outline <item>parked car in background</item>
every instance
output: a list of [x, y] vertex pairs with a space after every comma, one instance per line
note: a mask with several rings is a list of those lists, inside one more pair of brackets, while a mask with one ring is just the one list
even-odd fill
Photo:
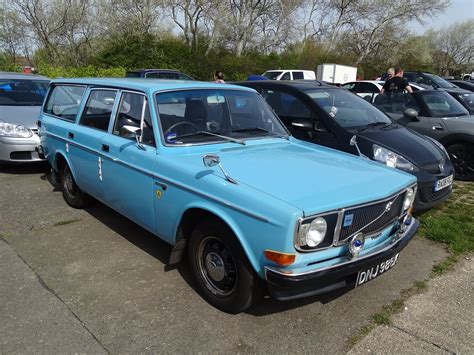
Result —
[[445, 89], [454, 90], [459, 89], [457, 86], [444, 79], [437, 75], [432, 74], [427, 72], [417, 72], [405, 71], [403, 77], [409, 81], [410, 83], [414, 83], [427, 86], [434, 89], [447, 90]]
[[[418, 178], [418, 192], [415, 202], [415, 210], [422, 210], [435, 206], [448, 198], [451, 192], [454, 170], [447, 154], [442, 146], [431, 138], [426, 137], [395, 123], [386, 115], [365, 100], [343, 89], [325, 85], [306, 82], [283, 82], [260, 81], [256, 82], [242, 82], [238, 84], [250, 87], [260, 92], [293, 135], [297, 138], [353, 154], [360, 154], [388, 166], [409, 172]], [[357, 138], [357, 145], [350, 143], [353, 136]]]
[[456, 91], [455, 92], [449, 91], [447, 92], [451, 95], [458, 101], [468, 110], [471, 115], [474, 115], [474, 92], [470, 92], [468, 91], [464, 92], [460, 92]]
[[451, 83], [462, 89], [468, 90], [472, 92], [474, 92], [474, 82], [462, 80], [449, 80]]
[[[115, 79], [65, 79], [53, 81], [41, 114], [40, 127], [42, 142], [47, 159], [59, 177], [65, 201], [74, 208], [84, 207], [89, 195], [98, 199], [174, 246], [169, 263], [177, 263], [186, 252], [191, 273], [200, 292], [209, 303], [222, 310], [233, 313], [246, 309], [259, 299], [266, 284], [274, 298], [285, 300], [317, 294], [348, 286], [360, 286], [396, 265], [400, 253], [416, 232], [419, 223], [410, 215], [416, 192], [416, 179], [411, 175], [365, 159], [301, 141], [292, 137], [260, 95], [251, 89], [226, 84], [174, 81]], [[56, 101], [61, 92], [69, 92], [77, 98], [75, 106]]]
[[261, 75], [270, 80], [316, 80], [316, 75], [314, 71], [306, 70], [269, 70]]
[[[364, 99], [369, 102], [374, 102], [375, 98], [379, 95], [382, 88], [385, 83], [384, 81], [376, 80], [359, 80], [361, 81], [356, 81], [345, 83], [341, 87], [355, 93]], [[413, 83], [409, 83], [413, 91], [423, 90], [427, 86], [423, 86]]]
[[448, 92], [439, 90], [424, 90], [409, 94], [402, 94], [391, 100], [387, 95], [379, 95], [374, 104], [400, 123], [420, 133], [428, 136], [440, 142], [446, 149], [454, 166], [456, 172], [455, 177], [460, 180], [474, 180], [474, 116], [470, 115], [468, 110]]
[[193, 80], [195, 79], [177, 70], [167, 69], [139, 69], [137, 70], [127, 71], [125, 76], [131, 78], [142, 78], [157, 79], [180, 80]]
[[20, 163], [39, 161], [43, 160], [37, 150], [40, 140], [37, 134], [37, 122], [39, 115], [41, 106], [49, 84], [49, 79], [45, 77], [37, 75], [13, 73], [0, 72], [0, 163], [9, 163], [13, 162]]

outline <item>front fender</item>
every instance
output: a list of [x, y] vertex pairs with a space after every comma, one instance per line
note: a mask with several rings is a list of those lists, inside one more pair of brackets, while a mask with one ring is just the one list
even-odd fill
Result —
[[453, 133], [442, 138], [440, 141], [443, 145], [443, 146], [447, 147], [453, 143], [458, 142], [466, 142], [474, 144], [474, 134], [460, 133]]

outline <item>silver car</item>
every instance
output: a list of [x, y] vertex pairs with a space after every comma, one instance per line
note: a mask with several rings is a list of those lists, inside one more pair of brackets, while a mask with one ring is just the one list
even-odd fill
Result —
[[39, 161], [43, 160], [41, 156], [38, 152], [38, 148], [40, 140], [37, 134], [37, 122], [42, 104], [49, 84], [49, 79], [43, 76], [26, 74], [0, 72], [0, 163], [11, 162], [26, 162]]

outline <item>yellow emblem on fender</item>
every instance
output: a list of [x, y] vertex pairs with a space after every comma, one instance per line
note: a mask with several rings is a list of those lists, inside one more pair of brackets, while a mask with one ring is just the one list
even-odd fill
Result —
[[161, 190], [156, 190], [156, 195], [158, 199], [160, 199], [162, 195], [162, 194]]

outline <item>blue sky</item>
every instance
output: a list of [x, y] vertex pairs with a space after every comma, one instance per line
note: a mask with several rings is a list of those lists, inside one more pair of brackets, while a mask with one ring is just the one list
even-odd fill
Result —
[[410, 26], [413, 31], [417, 33], [422, 33], [426, 30], [431, 28], [435, 29], [439, 29], [450, 25], [454, 23], [461, 22], [470, 19], [474, 19], [474, 0], [451, 0], [451, 4], [449, 8], [446, 9], [444, 13], [438, 15], [438, 16], [431, 19], [425, 19], [425, 24], [421, 25], [417, 23], [414, 23]]

